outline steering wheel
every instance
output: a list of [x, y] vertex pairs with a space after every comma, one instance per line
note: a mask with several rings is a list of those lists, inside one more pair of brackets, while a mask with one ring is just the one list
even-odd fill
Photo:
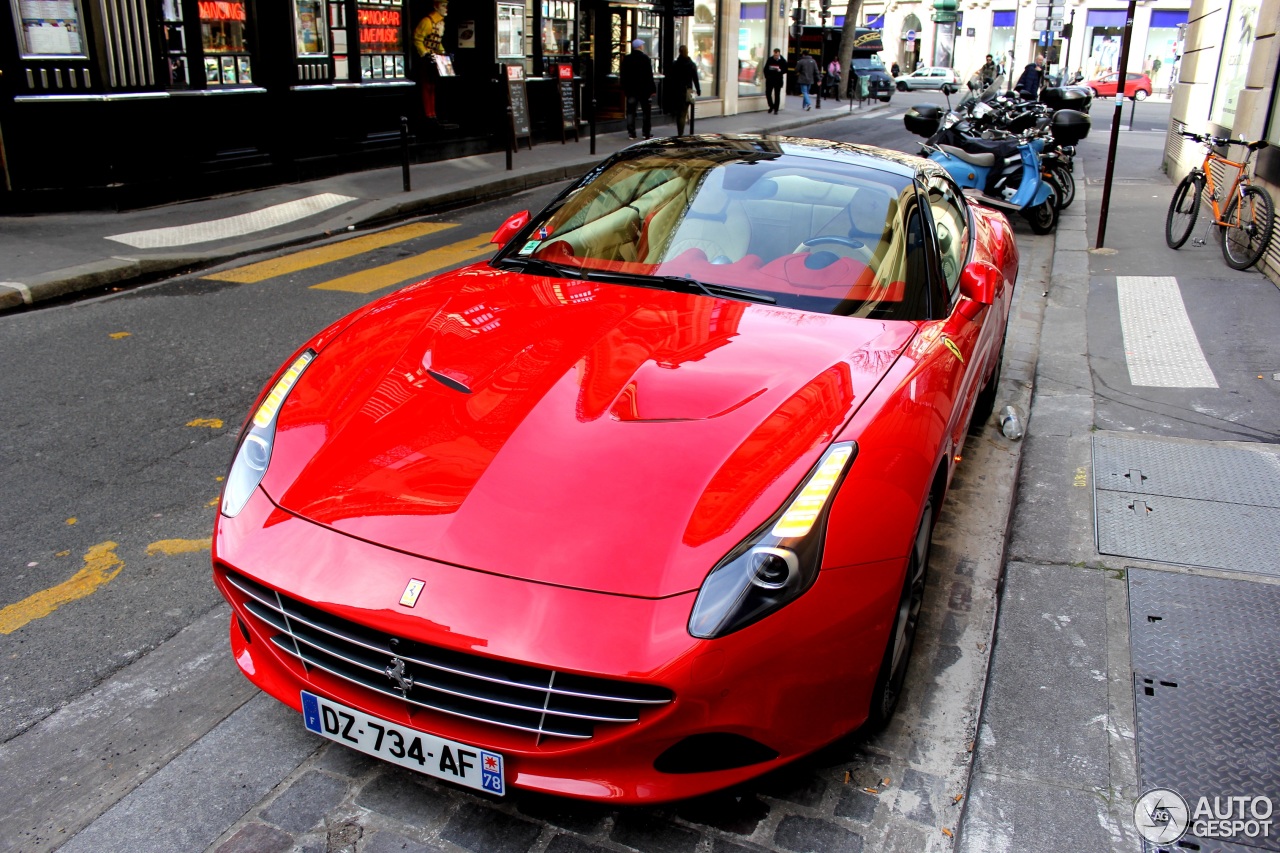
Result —
[[860, 250], [866, 248], [865, 243], [854, 238], [845, 237], [837, 235], [828, 235], [811, 238], [802, 242], [800, 246], [806, 249], [819, 245], [830, 243], [837, 244], [851, 249]]

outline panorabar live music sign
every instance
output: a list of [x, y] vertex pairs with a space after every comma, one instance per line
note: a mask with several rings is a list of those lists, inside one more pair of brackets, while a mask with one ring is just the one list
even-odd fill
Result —
[[399, 52], [402, 41], [402, 13], [400, 9], [366, 5], [362, 3], [357, 6], [357, 17], [359, 25], [360, 43], [365, 46], [376, 46], [379, 52]]

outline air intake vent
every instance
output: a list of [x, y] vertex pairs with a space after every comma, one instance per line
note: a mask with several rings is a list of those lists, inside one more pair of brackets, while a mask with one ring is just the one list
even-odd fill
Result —
[[538, 736], [580, 739], [593, 737], [595, 724], [637, 723], [645, 709], [669, 704], [675, 696], [665, 688], [566, 673], [421, 644], [370, 629], [294, 600], [232, 571], [222, 569], [228, 582], [245, 597], [244, 606], [275, 645], [310, 668], [317, 668], [368, 690], [400, 699], [407, 704], [506, 728], [530, 732]]

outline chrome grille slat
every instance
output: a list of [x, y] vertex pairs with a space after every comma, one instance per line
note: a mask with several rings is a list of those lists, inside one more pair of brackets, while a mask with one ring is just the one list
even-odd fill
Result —
[[[592, 734], [542, 729], [541, 733], [536, 725], [525, 726], [510, 722], [460, 712], [453, 709], [411, 698], [405, 699], [389, 685], [385, 687], [357, 679], [333, 667], [311, 660], [308, 664], [349, 682], [395, 698], [417, 707], [446, 714], [465, 719], [487, 723], [509, 729], [550, 736], [577, 739], [589, 739]], [[293, 654], [278, 635], [272, 638], [276, 646], [287, 653]]]
[[[473, 671], [450, 667], [415, 656], [401, 654], [397, 655], [407, 662], [453, 674], [518, 688], [534, 690], [540, 693], [549, 692], [559, 695], [598, 701], [632, 704], [658, 705], [667, 704], [670, 699], [648, 699], [616, 696], [550, 687], [544, 685], [499, 678]], [[396, 654], [389, 646], [376, 646], [350, 634], [341, 632], [309, 619], [305, 615], [288, 610], [282, 611], [273, 603], [237, 584], [238, 589], [279, 614], [291, 623], [299, 623], [345, 641], [382, 654]], [[272, 622], [278, 630], [289, 631], [288, 627]]]
[[[536, 735], [539, 741], [544, 737], [583, 739], [593, 737], [595, 723], [636, 723], [643, 707], [656, 707], [673, 701], [670, 691], [654, 686], [561, 672], [408, 641], [348, 621], [292, 599], [268, 587], [224, 568], [226, 581], [245, 596], [244, 610], [274, 633], [271, 642], [303, 665], [416, 707]], [[386, 676], [386, 665], [397, 659], [404, 662], [413, 681], [407, 697]]]

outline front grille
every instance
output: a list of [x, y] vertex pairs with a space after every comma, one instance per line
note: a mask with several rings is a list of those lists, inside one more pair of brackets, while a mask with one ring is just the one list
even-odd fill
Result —
[[[226, 580], [246, 597], [244, 606], [277, 647], [309, 668], [318, 669], [357, 685], [414, 706], [494, 725], [533, 733], [539, 737], [586, 739], [593, 736], [596, 723], [636, 723], [645, 708], [671, 703], [673, 692], [661, 687], [579, 675], [483, 657], [406, 640], [353, 623], [297, 601], [234, 572], [224, 569]], [[403, 694], [389, 673], [398, 660], [405, 665], [398, 682], [411, 686]]]

